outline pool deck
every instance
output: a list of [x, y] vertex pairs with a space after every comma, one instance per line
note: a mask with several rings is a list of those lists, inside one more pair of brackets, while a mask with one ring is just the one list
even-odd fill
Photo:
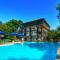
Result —
[[60, 60], [60, 46], [57, 51], [57, 55], [56, 60]]

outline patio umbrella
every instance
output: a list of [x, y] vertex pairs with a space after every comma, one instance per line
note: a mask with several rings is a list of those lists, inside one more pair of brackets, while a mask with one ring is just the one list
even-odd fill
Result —
[[8, 35], [11, 36], [11, 41], [15, 41], [16, 39], [16, 32], [13, 32]]
[[13, 32], [8, 35], [12, 36], [16, 36], [16, 32]]
[[5, 33], [1, 31], [0, 30], [0, 35], [3, 35]]
[[21, 34], [17, 34], [17, 36], [21, 36], [21, 37], [25, 36], [24, 33], [19, 33]]

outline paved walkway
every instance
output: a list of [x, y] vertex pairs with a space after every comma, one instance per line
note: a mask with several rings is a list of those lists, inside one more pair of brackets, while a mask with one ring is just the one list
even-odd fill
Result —
[[60, 60], [60, 46], [57, 51], [57, 55], [56, 60]]

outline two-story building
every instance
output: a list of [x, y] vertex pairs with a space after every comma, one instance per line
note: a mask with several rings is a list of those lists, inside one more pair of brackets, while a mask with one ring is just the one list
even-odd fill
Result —
[[48, 31], [50, 28], [49, 24], [48, 24], [44, 18], [40, 18], [42, 19], [38, 19], [28, 22], [22, 24], [23, 27], [21, 28], [21, 32], [23, 32], [25, 36], [24, 39], [25, 40], [30, 40], [28, 41], [37, 40], [47, 40], [48, 32]]

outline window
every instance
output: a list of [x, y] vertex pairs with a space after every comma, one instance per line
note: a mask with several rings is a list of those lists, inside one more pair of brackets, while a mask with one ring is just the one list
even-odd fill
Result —
[[36, 31], [32, 31], [32, 35], [36, 35]]
[[26, 36], [29, 36], [31, 34], [28, 32], [26, 32]]
[[39, 26], [39, 31], [41, 31], [41, 28]]
[[26, 31], [29, 31], [31, 29], [27, 28], [26, 27]]
[[37, 27], [36, 26], [32, 26], [31, 29], [33, 30], [37, 30]]

